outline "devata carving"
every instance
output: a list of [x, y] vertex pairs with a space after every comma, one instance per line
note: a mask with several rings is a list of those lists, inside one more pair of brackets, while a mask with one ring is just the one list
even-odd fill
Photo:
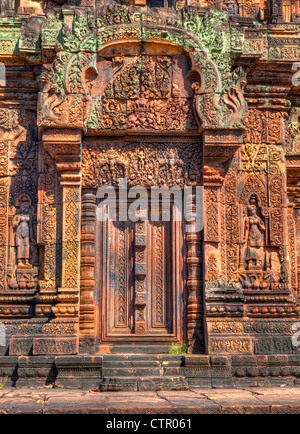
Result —
[[30, 249], [30, 245], [34, 242], [33, 233], [33, 219], [29, 212], [29, 204], [23, 201], [20, 205], [19, 213], [14, 216], [13, 221], [13, 227], [15, 230], [15, 240], [17, 252], [16, 255], [18, 268], [23, 266], [27, 267], [30, 266], [29, 260], [31, 259]]
[[245, 254], [246, 270], [257, 269], [262, 269], [264, 260], [263, 255], [263, 250], [266, 227], [262, 219], [258, 214], [257, 198], [254, 195], [250, 197], [249, 204], [247, 207], [247, 215], [245, 219], [244, 226], [244, 234]]

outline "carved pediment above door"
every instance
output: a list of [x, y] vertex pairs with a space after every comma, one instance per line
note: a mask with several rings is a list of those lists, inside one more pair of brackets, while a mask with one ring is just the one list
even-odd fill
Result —
[[129, 132], [150, 132], [197, 133], [199, 129], [193, 110], [193, 93], [192, 88], [193, 78], [188, 78], [189, 70], [188, 60], [184, 55], [166, 56], [146, 55], [141, 54], [133, 56], [117, 56], [112, 59], [99, 58], [97, 62], [98, 75], [91, 88], [91, 99], [85, 121], [84, 129], [88, 135], [108, 132], [112, 133], [120, 131]]
[[42, 49], [46, 52], [58, 50], [54, 63], [44, 65], [40, 78], [41, 90], [39, 94], [39, 126], [43, 128], [54, 127], [67, 127], [82, 129], [88, 135], [111, 133], [136, 132], [199, 133], [204, 130], [245, 130], [247, 109], [243, 94], [245, 74], [240, 67], [232, 71], [232, 60], [242, 49], [244, 36], [240, 29], [230, 29], [228, 17], [220, 13], [212, 12], [203, 16], [195, 10], [184, 10], [179, 21], [154, 16], [150, 10], [133, 12], [125, 6], [114, 6], [103, 10], [99, 15], [87, 16], [64, 12], [63, 20], [53, 20], [52, 25], [44, 24], [42, 28]]

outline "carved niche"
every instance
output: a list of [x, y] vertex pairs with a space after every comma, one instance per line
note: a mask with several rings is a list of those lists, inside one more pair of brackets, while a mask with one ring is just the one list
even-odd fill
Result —
[[281, 179], [275, 175], [271, 176], [271, 183], [269, 186], [270, 192], [267, 196], [267, 187], [265, 178], [261, 175], [250, 175], [247, 179], [239, 201], [242, 205], [242, 226], [240, 256], [240, 274], [243, 287], [246, 291], [270, 292], [289, 292], [286, 271], [286, 260], [284, 257], [283, 247], [284, 243], [283, 236], [283, 193]]
[[31, 205], [31, 201], [27, 195], [23, 193], [17, 200], [15, 208], [16, 210], [14, 216], [9, 221], [11, 253], [10, 258], [10, 263], [12, 267], [7, 269], [7, 282], [9, 290], [18, 290], [33, 291], [37, 288], [38, 278], [38, 260], [36, 242], [36, 217], [34, 213], [34, 209]]
[[2, 232], [3, 243], [1, 253], [3, 260], [3, 271], [0, 278], [1, 289], [14, 292], [22, 290], [22, 294], [34, 292], [37, 288], [38, 278], [38, 252], [36, 244], [36, 218], [38, 197], [37, 193], [38, 189], [37, 138], [35, 123], [35, 115], [27, 110], [0, 108], [0, 138], [1, 142], [0, 149], [1, 167], [0, 172], [3, 197], [2, 205], [6, 208], [1, 212]]

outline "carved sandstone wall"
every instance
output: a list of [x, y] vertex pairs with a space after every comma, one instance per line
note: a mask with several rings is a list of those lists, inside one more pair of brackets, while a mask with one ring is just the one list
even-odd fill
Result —
[[[6, 86], [0, 90], [0, 197], [0, 318], [6, 325], [9, 341], [2, 353], [46, 355], [108, 352], [123, 344], [149, 345], [167, 351], [172, 342], [186, 342], [190, 353], [229, 354], [291, 354], [299, 350], [291, 345], [292, 324], [299, 320], [300, 218], [299, 204], [300, 118], [299, 74], [300, 50], [299, 4], [273, 1], [268, 9], [263, 2], [188, 4], [175, 3], [169, 10], [148, 5], [41, 4], [21, 4], [17, 13], [11, 4], [1, 3], [0, 32], [0, 61], [6, 65]], [[102, 185], [116, 185], [119, 177], [128, 179], [128, 186], [204, 186], [204, 231], [187, 233], [174, 221], [169, 225], [154, 225], [149, 220], [143, 224], [100, 227], [96, 220], [97, 188]]]

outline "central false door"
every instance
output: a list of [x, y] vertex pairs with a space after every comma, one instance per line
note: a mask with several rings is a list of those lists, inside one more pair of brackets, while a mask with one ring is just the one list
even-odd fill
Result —
[[98, 274], [100, 307], [99, 312], [99, 352], [129, 352], [138, 350], [140, 345], [141, 350], [168, 352], [173, 342], [182, 342], [184, 338], [184, 326], [185, 322], [184, 313], [185, 295], [184, 290], [185, 275], [184, 266], [184, 249], [182, 223], [174, 221], [174, 207], [171, 206], [171, 216], [170, 221], [151, 221], [151, 215], [147, 217], [146, 221], [107, 221], [98, 223], [98, 254], [97, 261], [99, 265]]

